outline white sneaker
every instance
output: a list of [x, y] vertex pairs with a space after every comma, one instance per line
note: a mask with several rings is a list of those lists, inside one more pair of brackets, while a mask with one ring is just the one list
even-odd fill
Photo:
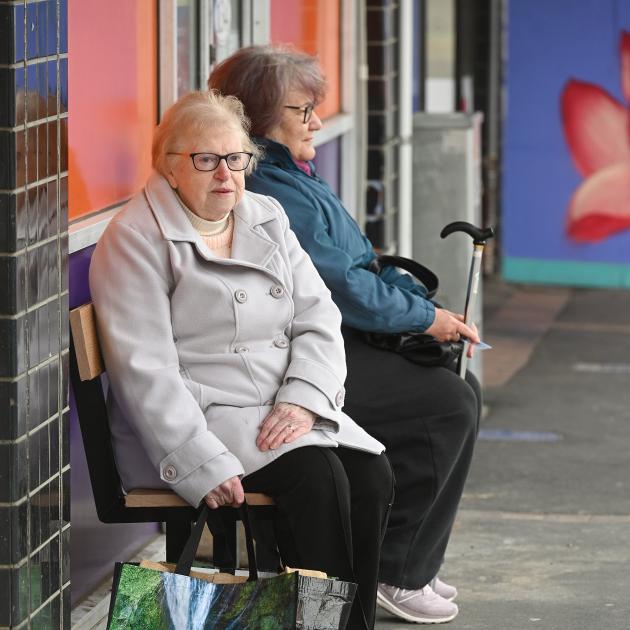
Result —
[[428, 585], [421, 589], [415, 590], [403, 589], [379, 582], [377, 593], [377, 604], [391, 613], [409, 622], [429, 624], [447, 623], [456, 617], [458, 613], [457, 605], [440, 596]]
[[457, 597], [458, 591], [455, 587], [444, 582], [440, 580], [440, 578], [436, 576], [429, 584], [434, 591], [436, 593], [445, 599], [449, 601], [453, 601]]

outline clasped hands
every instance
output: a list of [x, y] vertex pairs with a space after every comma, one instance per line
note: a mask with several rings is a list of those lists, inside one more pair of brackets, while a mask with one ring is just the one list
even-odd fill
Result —
[[480, 342], [476, 326], [467, 326], [464, 322], [464, 316], [460, 314], [456, 314], [445, 309], [435, 307], [435, 318], [432, 324], [425, 332], [433, 336], [440, 342], [449, 341], [458, 341], [463, 338], [470, 342], [467, 353], [468, 358], [472, 358], [474, 345]]
[[[261, 452], [277, 448], [284, 443], [291, 443], [312, 429], [315, 419], [315, 414], [308, 410], [294, 404], [282, 402], [277, 404], [261, 423], [256, 441], [256, 445]], [[244, 502], [244, 492], [239, 476], [234, 476], [213, 489], [205, 497], [205, 501], [209, 508], [214, 509], [225, 505], [233, 507], [237, 507]]]

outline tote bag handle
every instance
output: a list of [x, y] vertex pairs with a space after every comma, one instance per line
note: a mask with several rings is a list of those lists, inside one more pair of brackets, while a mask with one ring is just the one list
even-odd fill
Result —
[[[175, 569], [175, 573], [182, 575], [190, 575], [195, 556], [199, 546], [204, 527], [206, 523], [213, 534], [221, 532], [224, 527], [223, 523], [217, 511], [209, 509], [207, 505], [204, 505], [193, 528], [189, 538], [180, 556]], [[243, 503], [238, 509], [244, 527], [249, 569], [249, 574], [248, 581], [254, 581], [258, 579], [257, 565], [247, 504]]]

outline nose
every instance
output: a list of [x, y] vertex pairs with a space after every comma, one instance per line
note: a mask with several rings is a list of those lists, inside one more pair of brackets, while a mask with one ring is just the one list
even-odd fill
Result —
[[309, 130], [315, 131], [320, 129], [324, 126], [322, 122], [315, 110], [313, 110], [311, 117], [309, 121], [308, 126]]
[[229, 179], [230, 175], [230, 171], [227, 165], [225, 158], [220, 160], [219, 164], [214, 171], [214, 177], [223, 181]]

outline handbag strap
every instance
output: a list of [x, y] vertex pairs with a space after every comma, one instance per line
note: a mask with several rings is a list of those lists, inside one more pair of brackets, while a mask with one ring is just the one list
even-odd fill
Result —
[[370, 263], [368, 267], [370, 271], [378, 275], [384, 267], [391, 266], [403, 269], [419, 280], [423, 284], [427, 291], [427, 298], [432, 298], [436, 294], [439, 287], [439, 280], [435, 273], [421, 264], [411, 259], [402, 256], [386, 255], [377, 255]]
[[[177, 574], [189, 576], [191, 571], [206, 523], [214, 536], [224, 530], [224, 524], [217, 510], [211, 510], [204, 504], [184, 548], [176, 565], [175, 572]], [[257, 565], [247, 505], [243, 503], [239, 508], [239, 513], [244, 526], [249, 570], [248, 581], [254, 581], [258, 579]]]

